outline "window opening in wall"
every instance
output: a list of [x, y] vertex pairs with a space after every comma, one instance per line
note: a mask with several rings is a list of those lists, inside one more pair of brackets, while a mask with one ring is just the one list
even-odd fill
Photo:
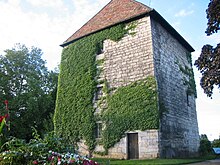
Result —
[[97, 46], [98, 51], [97, 49], [97, 55], [104, 53], [103, 47], [103, 43], [104, 42], [100, 43], [97, 45]]
[[101, 49], [98, 49], [97, 55], [104, 53], [103, 48], [99, 48]]
[[97, 87], [97, 91], [95, 95], [95, 101], [100, 100], [103, 95], [102, 88], [104, 87]]
[[189, 94], [187, 92], [187, 105], [190, 106], [189, 101]]
[[95, 136], [97, 138], [101, 138], [102, 130], [102, 124], [103, 123], [100, 122], [96, 123]]

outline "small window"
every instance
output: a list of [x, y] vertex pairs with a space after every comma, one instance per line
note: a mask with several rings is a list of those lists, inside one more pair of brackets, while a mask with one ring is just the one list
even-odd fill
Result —
[[103, 48], [99, 48], [101, 49], [98, 49], [97, 53], [98, 55], [104, 53], [104, 52]]
[[187, 92], [187, 106], [190, 106], [189, 101], [189, 94]]
[[104, 53], [103, 46], [103, 42], [102, 42], [98, 44], [97, 47], [97, 53], [98, 55]]
[[97, 138], [101, 138], [102, 130], [102, 123], [100, 122], [98, 123], [96, 123], [95, 136]]
[[97, 90], [95, 97], [95, 99], [96, 101], [101, 99], [102, 95], [103, 97], [102, 87], [98, 87]]

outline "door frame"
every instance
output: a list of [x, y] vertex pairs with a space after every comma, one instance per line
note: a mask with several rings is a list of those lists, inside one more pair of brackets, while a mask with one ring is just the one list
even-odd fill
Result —
[[137, 158], [133, 158], [135, 159], [139, 159], [139, 153], [140, 155], [139, 148], [139, 136], [138, 132], [130, 132], [128, 133], [127, 134], [127, 138], [126, 136], [127, 140], [127, 148], [126, 146], [127, 152], [127, 159], [130, 159], [130, 152], [129, 148], [130, 146], [129, 142], [130, 138], [129, 140], [129, 135], [136, 134], [137, 136], [137, 144], [136, 145], [137, 149], [136, 147], [137, 151]]

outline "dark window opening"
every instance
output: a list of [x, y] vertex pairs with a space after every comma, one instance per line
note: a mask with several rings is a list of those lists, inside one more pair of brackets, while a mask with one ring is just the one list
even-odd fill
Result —
[[95, 99], [96, 101], [101, 99], [102, 95], [103, 97], [102, 87], [98, 87], [96, 92]]
[[97, 46], [97, 55], [104, 53], [103, 46], [103, 41], [101, 44], [100, 42]]
[[97, 138], [101, 138], [102, 130], [102, 123], [96, 123], [95, 136]]
[[104, 51], [101, 47], [100, 49], [98, 49], [97, 53], [98, 55], [104, 53]]
[[190, 106], [189, 101], [189, 94], [187, 92], [187, 106]]

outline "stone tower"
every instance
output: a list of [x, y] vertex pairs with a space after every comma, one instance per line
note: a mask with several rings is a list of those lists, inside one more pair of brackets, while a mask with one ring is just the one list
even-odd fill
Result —
[[[55, 116], [55, 131], [65, 138], [69, 139], [76, 134], [79, 136], [77, 142], [80, 152], [93, 154], [96, 156], [102, 156], [114, 158], [135, 159], [139, 159], [163, 157], [167, 158], [195, 156], [197, 154], [199, 146], [199, 138], [196, 109], [195, 101], [196, 97], [196, 89], [192, 67], [191, 54], [194, 50], [189, 44], [157, 11], [134, 0], [111, 0], [108, 4], [61, 45], [64, 49], [62, 57]], [[73, 126], [75, 121], [83, 129], [86, 122], [82, 114], [89, 109], [89, 105], [80, 112], [80, 107], [87, 99], [86, 97], [73, 94], [77, 92], [75, 87], [88, 72], [93, 75], [87, 83], [92, 79], [97, 82], [94, 85], [96, 89], [89, 89], [86, 85], [86, 91], [89, 91], [88, 96], [93, 91], [93, 98], [88, 99], [88, 104], [92, 105], [90, 117], [91, 123], [95, 122], [95, 126], [90, 129], [94, 130], [95, 142], [92, 148], [92, 134], [88, 137], [81, 130], [77, 131], [78, 127]], [[97, 49], [92, 54], [94, 60], [90, 69], [83, 68], [86, 64], [82, 63], [81, 68], [76, 65], [81, 62], [77, 53], [87, 55], [86, 48], [82, 48], [89, 42], [94, 42]], [[63, 119], [71, 116], [69, 123], [67, 132], [71, 129], [73, 132], [66, 133], [64, 129], [66, 121], [62, 123]], [[114, 34], [121, 34], [118, 29], [119, 25], [124, 25], [124, 34], [120, 37], [114, 36]], [[97, 70], [94, 74], [91, 68], [94, 64]], [[95, 36], [99, 36], [100, 41], [98, 43]], [[77, 104], [67, 107], [75, 101]], [[155, 83], [155, 85], [149, 85], [149, 82]], [[81, 115], [80, 120], [74, 120]], [[81, 84], [80, 90], [85, 88]], [[74, 60], [79, 62], [72, 64]], [[86, 70], [81, 74], [80, 70]], [[92, 49], [90, 45], [88, 52]], [[75, 96], [77, 99], [70, 99]], [[67, 94], [72, 92], [72, 96]], [[77, 83], [71, 87], [74, 82]], [[76, 75], [78, 71], [80, 74]], [[88, 131], [90, 128], [88, 124]]]

